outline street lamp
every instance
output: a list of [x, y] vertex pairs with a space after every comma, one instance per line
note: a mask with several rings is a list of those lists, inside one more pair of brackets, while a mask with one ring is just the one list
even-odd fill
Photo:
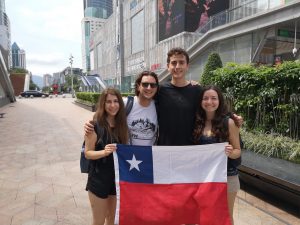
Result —
[[297, 44], [296, 46], [297, 38], [297, 20], [295, 20], [295, 27], [294, 42], [294, 47], [292, 51], [294, 57], [296, 57], [297, 53]]
[[74, 93], [73, 84], [73, 79], [72, 68], [73, 60], [74, 56], [73, 58], [72, 53], [69, 58], [70, 66], [70, 68], [71, 72], [70, 70], [71, 82], [71, 92], [73, 99], [75, 97]]

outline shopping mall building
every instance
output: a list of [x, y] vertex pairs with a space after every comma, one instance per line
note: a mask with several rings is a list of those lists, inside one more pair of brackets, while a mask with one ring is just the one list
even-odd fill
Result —
[[[245, 63], [253, 63], [271, 65], [287, 60], [294, 60], [299, 58], [300, 36], [300, 0], [218, 0], [198, 1], [198, 5], [191, 0], [115, 0], [113, 8], [113, 12], [104, 25], [95, 33], [90, 43], [91, 73], [100, 75], [108, 85], [120, 87], [124, 91], [130, 91], [137, 75], [143, 70], [152, 70], [158, 74], [160, 81], [168, 79], [169, 75], [166, 69], [167, 52], [174, 47], [181, 47], [187, 50], [190, 55], [190, 67], [187, 79], [199, 80], [208, 56], [212, 52], [218, 52], [224, 64], [228, 62]], [[298, 50], [293, 52], [294, 47]]]

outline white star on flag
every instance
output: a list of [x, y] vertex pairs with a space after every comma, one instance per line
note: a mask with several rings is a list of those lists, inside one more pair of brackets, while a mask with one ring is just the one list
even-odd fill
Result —
[[134, 153], [132, 159], [133, 160], [125, 160], [130, 164], [130, 168], [129, 171], [130, 171], [135, 168], [135, 170], [136, 168], [139, 172], [140, 170], [138, 165], [143, 162], [140, 160], [136, 160]]

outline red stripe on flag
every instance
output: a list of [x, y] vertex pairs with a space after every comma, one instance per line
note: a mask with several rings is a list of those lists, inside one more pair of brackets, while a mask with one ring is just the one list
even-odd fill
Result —
[[147, 184], [120, 182], [120, 206], [119, 225], [179, 225], [188, 224], [211, 225], [231, 225], [227, 204], [227, 183], [176, 184]]

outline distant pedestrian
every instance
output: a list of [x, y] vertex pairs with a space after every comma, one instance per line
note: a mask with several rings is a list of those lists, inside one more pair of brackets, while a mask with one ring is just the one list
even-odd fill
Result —
[[87, 190], [92, 210], [93, 218], [93, 225], [113, 225], [114, 223], [116, 204], [116, 194], [115, 177], [113, 157], [112, 153], [116, 150], [116, 143], [126, 144], [128, 141], [128, 131], [124, 105], [121, 94], [117, 89], [109, 88], [103, 91], [98, 101], [98, 107], [93, 120], [95, 125], [96, 124], [104, 131], [97, 141], [96, 129], [85, 135], [85, 154], [86, 158], [92, 160], [87, 182], [86, 189]]

